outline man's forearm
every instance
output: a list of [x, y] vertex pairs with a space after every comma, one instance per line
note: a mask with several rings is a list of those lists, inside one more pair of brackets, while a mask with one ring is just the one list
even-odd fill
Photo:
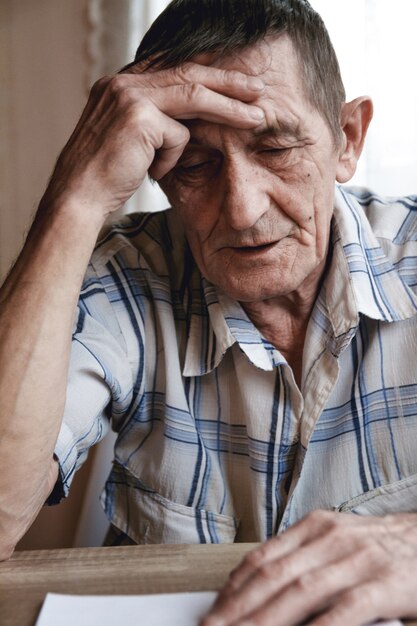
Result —
[[30, 524], [52, 488], [57, 469], [53, 462], [53, 451], [63, 414], [73, 320], [83, 276], [102, 222], [83, 207], [67, 206], [42, 206], [31, 230], [22, 253], [0, 292], [0, 433], [0, 558], [7, 558], [22, 535]]
[[63, 414], [73, 318], [83, 276], [98, 233], [106, 216], [119, 209], [138, 187], [148, 172], [158, 181], [175, 166], [189, 140], [189, 130], [180, 120], [198, 118], [243, 129], [256, 128], [264, 118], [264, 111], [253, 103], [264, 88], [263, 82], [238, 71], [230, 71], [189, 62], [180, 71], [176, 69], [145, 72], [140, 69], [98, 81], [93, 88], [81, 118], [58, 160], [46, 194], [21, 256], [0, 293], [0, 395], [2, 402], [0, 413], [0, 558], [7, 558], [16, 542], [33, 519], [52, 487], [56, 472], [52, 455]]

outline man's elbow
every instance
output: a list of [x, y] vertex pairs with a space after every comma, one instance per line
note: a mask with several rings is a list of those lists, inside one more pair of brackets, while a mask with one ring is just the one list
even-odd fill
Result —
[[18, 542], [9, 542], [5, 541], [2, 536], [0, 540], [0, 562], [8, 560], [13, 554], [16, 546]]
[[0, 501], [0, 561], [8, 560], [12, 555], [18, 543], [30, 527], [38, 515], [43, 505], [50, 494], [54, 486], [58, 476], [58, 465], [54, 459], [50, 464], [46, 478], [41, 484], [33, 498], [28, 503], [24, 505], [20, 499], [20, 504], [14, 498], [13, 503], [10, 501], [11, 495]]
[[28, 511], [27, 507], [24, 511], [11, 511], [9, 507], [5, 506], [0, 506], [0, 561], [4, 561], [8, 559], [12, 556], [17, 545], [20, 540], [25, 534], [36, 518], [41, 507]]
[[28, 524], [14, 515], [10, 514], [11, 513], [0, 506], [0, 561], [4, 561], [10, 558], [13, 554], [17, 544], [26, 531], [28, 526]]

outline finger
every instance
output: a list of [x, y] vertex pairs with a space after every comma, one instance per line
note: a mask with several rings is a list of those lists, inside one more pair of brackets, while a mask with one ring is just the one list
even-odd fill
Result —
[[161, 147], [155, 151], [155, 157], [148, 170], [149, 175], [156, 181], [164, 177], [176, 164], [183, 152], [190, 138], [190, 134], [188, 130], [184, 125], [177, 122], [168, 116], [161, 113], [161, 120], [163, 119], [165, 123], [165, 129], [163, 133]]
[[137, 140], [137, 147], [146, 157], [148, 174], [155, 180], [159, 180], [175, 166], [190, 138], [189, 130], [182, 124], [160, 111], [157, 106], [148, 99], [141, 104], [135, 103], [130, 107], [130, 111], [125, 113], [125, 123], [130, 140]]
[[280, 626], [289, 626], [303, 622], [310, 616], [318, 615], [307, 622], [316, 626], [362, 625], [377, 619], [391, 619], [415, 612], [414, 592], [401, 578], [401, 574], [396, 571], [387, 575], [385, 558], [378, 550], [363, 550], [358, 553], [319, 569], [313, 570], [303, 575], [257, 610], [251, 613], [247, 612], [245, 618], [263, 626], [275, 625], [276, 615], [280, 614]]
[[197, 83], [190, 85], [178, 85], [157, 89], [144, 88], [139, 90], [131, 87], [118, 91], [114, 98], [133, 107], [145, 108], [151, 102], [158, 110], [170, 117], [181, 120], [201, 119], [206, 121], [233, 126], [237, 128], [248, 129], [258, 126], [265, 117], [263, 109], [214, 92]]
[[[256, 608], [299, 581], [309, 580], [309, 576], [322, 570], [324, 578], [328, 569], [337, 591], [344, 589], [351, 584], [351, 574], [355, 573], [356, 581], [362, 580], [373, 567], [377, 569], [385, 559], [385, 554], [375, 545], [364, 546], [364, 540], [361, 526], [353, 523], [346, 516], [316, 513], [304, 521], [280, 537], [269, 541], [254, 553], [248, 555], [249, 568], [243, 571], [239, 570], [231, 576], [230, 581], [220, 593], [213, 609], [213, 614], [233, 620]], [[347, 557], [347, 566], [339, 564]], [[321, 594], [312, 594], [316, 599], [320, 600]], [[291, 541], [284, 542], [285, 538]]]
[[[278, 560], [296, 551], [306, 543], [310, 543], [322, 536], [328, 537], [339, 528], [341, 523], [349, 522], [346, 518], [354, 516], [348, 516], [325, 511], [314, 511], [305, 518], [281, 534], [264, 543], [258, 548], [247, 555], [242, 562], [230, 575], [230, 585], [232, 589], [237, 588], [253, 575], [257, 569], [273, 561]], [[325, 549], [322, 554], [326, 554]]]
[[400, 618], [403, 614], [402, 607], [392, 608], [388, 610], [386, 606], [387, 590], [383, 585], [373, 582], [368, 583], [357, 587], [342, 594], [337, 600], [335, 604], [316, 618], [309, 622], [309, 626], [347, 626], [362, 626], [381, 619], [393, 619]]
[[144, 87], [139, 90], [131, 86], [119, 92], [125, 100], [140, 103], [148, 99], [161, 111], [171, 117], [182, 120], [200, 119], [215, 123], [231, 125], [237, 128], [247, 129], [255, 127], [260, 124], [265, 117], [265, 113], [261, 107], [245, 103], [239, 100], [215, 92], [198, 83], [180, 85], [174, 85], [157, 89]]
[[[343, 594], [354, 589], [359, 586], [367, 584], [370, 576], [368, 561], [365, 554], [360, 554], [353, 558], [349, 557], [335, 563], [311, 570], [299, 577], [268, 600], [250, 611], [248, 610], [234, 619], [249, 618], [256, 624], [267, 626], [275, 623], [276, 615], [280, 615], [280, 626], [289, 626], [303, 622], [310, 616], [320, 613], [328, 607], [334, 605]], [[233, 623], [233, 618], [229, 623]]]
[[352, 626], [366, 624], [379, 620], [388, 620], [406, 618], [413, 618], [417, 617], [415, 585], [413, 577], [410, 578], [410, 571], [414, 571], [414, 561], [410, 562], [402, 561], [400, 567], [395, 569], [388, 575], [381, 573], [378, 577], [378, 572], [374, 573], [373, 579], [364, 582], [342, 593], [330, 607], [318, 617], [311, 621], [311, 626], [344, 626], [348, 624]]
[[[333, 537], [326, 536], [311, 544], [307, 544], [297, 551], [277, 560], [264, 563], [240, 588], [220, 594], [213, 608], [212, 615], [225, 620], [227, 624], [260, 610], [262, 606], [271, 604], [273, 614], [278, 603], [282, 615], [301, 618], [329, 603], [334, 595], [367, 578], [372, 559], [378, 560], [378, 556], [363, 550], [356, 554], [350, 556], [351, 546], [345, 542], [335, 541]], [[265, 607], [265, 616], [269, 610]]]
[[[412, 571], [416, 558], [414, 544], [410, 545], [402, 538], [403, 550], [398, 549], [398, 538], [394, 532], [398, 525], [398, 518], [390, 521], [391, 532], [387, 532], [386, 524], [391, 520], [365, 519], [352, 516], [314, 514], [308, 524], [300, 523], [298, 530], [305, 531], [305, 527], [315, 529], [320, 518], [326, 532], [310, 543], [306, 541], [296, 554], [290, 554], [258, 567], [253, 576], [227, 598], [222, 594], [204, 626], [242, 624], [253, 624], [265, 626], [276, 624], [277, 615], [282, 626], [300, 623], [310, 615], [324, 611], [319, 617], [310, 619], [308, 623], [323, 626], [353, 624], [364, 624], [379, 617], [390, 618], [403, 614], [416, 615], [415, 587], [407, 572]], [[351, 603], [353, 598], [358, 604], [351, 616]], [[285, 575], [288, 580], [295, 574], [295, 578], [285, 585]], [[363, 593], [356, 596], [356, 589], [362, 589]], [[335, 621], [338, 610], [340, 614], [339, 621]], [[335, 555], [343, 555], [338, 560]], [[364, 604], [364, 596], [369, 599]]]
[[141, 67], [134, 66], [127, 71], [128, 75], [137, 77], [135, 84], [151, 87], [159, 87], [191, 84], [195, 83], [200, 84], [216, 92], [247, 101], [253, 100], [261, 94], [265, 87], [265, 83], [260, 77], [251, 75], [235, 70], [230, 70], [189, 62], [173, 68], [163, 70], [142, 72]]

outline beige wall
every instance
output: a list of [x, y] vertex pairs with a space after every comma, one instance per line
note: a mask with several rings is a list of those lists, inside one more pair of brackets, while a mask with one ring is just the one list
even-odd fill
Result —
[[[0, 274], [4, 273], [20, 247], [27, 227], [45, 186], [58, 153], [68, 137], [82, 109], [86, 96], [87, 70], [86, 39], [88, 30], [86, 0], [0, 0]], [[88, 471], [83, 469], [76, 478], [76, 488], [72, 491], [68, 502], [58, 507], [45, 507], [36, 523], [20, 545], [25, 548], [68, 546], [72, 545]]]
[[82, 109], [86, 92], [86, 45], [87, 21], [86, 0], [0, 0], [0, 112], [1, 116], [0, 129], [0, 269], [3, 273], [21, 245], [23, 234], [41, 196], [59, 150], [64, 144]]

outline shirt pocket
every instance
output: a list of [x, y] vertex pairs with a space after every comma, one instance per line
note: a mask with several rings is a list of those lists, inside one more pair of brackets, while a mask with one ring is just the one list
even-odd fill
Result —
[[138, 544], [219, 543], [233, 543], [237, 534], [238, 522], [236, 518], [215, 512], [190, 507], [173, 501], [152, 490], [147, 489], [145, 485], [130, 475], [128, 481], [120, 482], [120, 467], [117, 471], [113, 470], [106, 484], [103, 501], [105, 511], [110, 522], [125, 533]]
[[413, 475], [399, 481], [382, 486], [360, 495], [335, 507], [335, 510], [342, 512], [350, 512], [361, 515], [375, 515], [379, 516], [398, 513], [417, 512], [417, 475]]

